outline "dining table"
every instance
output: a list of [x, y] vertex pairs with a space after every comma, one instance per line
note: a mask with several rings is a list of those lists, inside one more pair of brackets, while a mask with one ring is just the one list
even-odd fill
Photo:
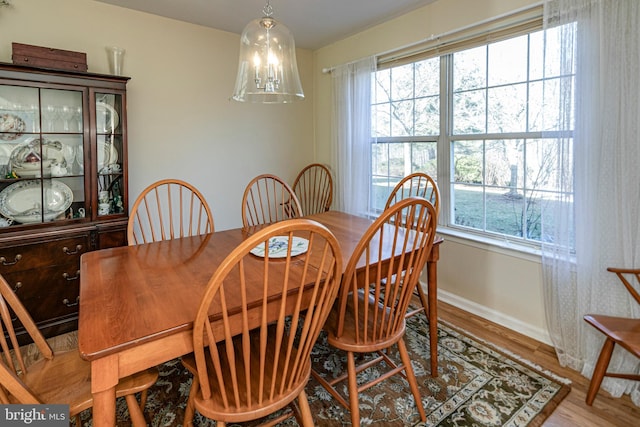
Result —
[[[91, 363], [91, 386], [93, 398], [93, 425], [97, 427], [114, 426], [116, 421], [116, 403], [115, 388], [119, 379], [193, 352], [192, 328], [202, 295], [213, 273], [230, 252], [254, 231], [256, 227], [230, 229], [206, 234], [138, 245], [119, 247], [84, 253], [81, 257], [78, 344], [81, 357]], [[304, 217], [322, 223], [334, 234], [340, 245], [343, 258], [343, 267], [347, 264], [359, 241], [374, 220], [337, 211], [329, 211]], [[437, 264], [441, 239], [437, 237], [427, 262], [428, 292], [429, 305], [428, 316], [430, 341], [431, 372], [437, 375]]]

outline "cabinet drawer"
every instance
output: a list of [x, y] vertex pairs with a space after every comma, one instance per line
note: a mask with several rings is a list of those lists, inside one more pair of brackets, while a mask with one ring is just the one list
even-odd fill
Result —
[[79, 272], [77, 263], [68, 263], [68, 264], [44, 268], [29, 270], [7, 274], [5, 278], [21, 301], [36, 323], [39, 323], [78, 313], [79, 281]]
[[65, 264], [71, 262], [76, 262], [79, 266], [79, 259], [81, 254], [89, 251], [89, 240], [88, 236], [80, 236], [76, 237], [60, 239], [36, 243], [13, 247], [0, 248], [0, 273], [4, 275], [13, 272], [55, 265]]

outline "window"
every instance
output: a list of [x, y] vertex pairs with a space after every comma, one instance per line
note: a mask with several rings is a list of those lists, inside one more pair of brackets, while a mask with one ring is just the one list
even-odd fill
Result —
[[374, 80], [372, 118], [374, 141], [372, 145], [372, 206], [377, 212], [382, 210], [391, 191], [400, 179], [413, 172], [421, 171], [435, 177], [437, 170], [437, 143], [440, 132], [440, 90], [439, 77], [440, 61], [438, 57], [402, 66], [378, 71]]
[[464, 232], [525, 243], [538, 244], [543, 239], [542, 226], [554, 226], [543, 220], [544, 206], [557, 200], [559, 195], [572, 194], [572, 188], [559, 188], [557, 178], [572, 171], [558, 170], [559, 157], [572, 154], [571, 129], [560, 129], [557, 109], [560, 88], [573, 85], [573, 74], [561, 76], [557, 57], [553, 56], [553, 34], [548, 33], [546, 39], [543, 31], [532, 31], [512, 37], [380, 70], [375, 73], [372, 96], [372, 206], [375, 211], [382, 209], [390, 191], [403, 175], [422, 170], [437, 179], [443, 201], [439, 226], [454, 228]]

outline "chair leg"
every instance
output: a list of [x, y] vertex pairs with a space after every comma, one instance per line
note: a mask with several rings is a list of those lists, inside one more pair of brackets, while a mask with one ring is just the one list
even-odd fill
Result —
[[348, 372], [344, 379], [342, 375], [329, 381], [325, 379], [315, 371], [312, 368], [311, 373], [312, 375], [337, 401], [347, 409], [349, 409], [349, 405], [345, 398], [339, 394], [336, 390], [334, 386], [344, 380], [348, 378]]
[[193, 423], [193, 419], [195, 414], [195, 396], [199, 389], [199, 380], [197, 375], [193, 376], [192, 384], [189, 391], [189, 394], [184, 416], [183, 427], [192, 427]]
[[588, 390], [586, 398], [586, 404], [590, 406], [592, 405], [600, 387], [607, 370], [615, 346], [615, 342], [608, 337], [604, 343], [593, 372], [591, 381]]
[[414, 372], [412, 368], [411, 361], [405, 344], [403, 339], [400, 339], [397, 344], [402, 361], [406, 372], [406, 376], [410, 386], [413, 395], [415, 400], [416, 406], [420, 415], [421, 420], [424, 422], [426, 421], [426, 414], [422, 403], [417, 381]]
[[144, 408], [146, 404], [147, 396], [147, 389], [146, 389], [140, 392], [140, 407], [143, 412], [144, 412]]
[[292, 412], [293, 416], [296, 420], [296, 421], [299, 426], [303, 426], [304, 425], [302, 412], [300, 408], [300, 404], [295, 401], [293, 401], [289, 406]]
[[357, 376], [354, 353], [352, 352], [347, 352], [348, 360], [348, 382], [349, 396], [351, 419], [353, 427], [360, 427], [359, 406]]
[[303, 427], [313, 427], [314, 425], [313, 419], [312, 415], [307, 396], [304, 390], [303, 390], [298, 397], [298, 406], [300, 410], [300, 414], [302, 418], [302, 423]]
[[130, 417], [133, 425], [137, 427], [146, 427], [147, 423], [144, 417], [144, 415], [134, 394], [130, 394], [125, 396], [125, 400], [126, 400], [129, 411]]

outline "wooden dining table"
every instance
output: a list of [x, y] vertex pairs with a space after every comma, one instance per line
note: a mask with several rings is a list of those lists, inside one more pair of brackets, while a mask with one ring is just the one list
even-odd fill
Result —
[[[146, 244], [107, 249], [85, 253], [81, 256], [78, 346], [82, 358], [91, 363], [93, 406], [93, 426], [115, 426], [116, 416], [115, 387], [119, 379], [155, 366], [192, 352], [193, 346], [191, 331], [197, 310], [208, 281], [218, 266], [235, 247], [248, 237], [252, 230], [239, 228], [202, 235]], [[368, 219], [335, 211], [306, 216], [324, 225], [338, 238], [345, 266], [360, 239], [372, 222]], [[431, 371], [437, 373], [437, 264], [439, 240], [438, 238], [427, 263], [429, 308], [428, 312], [431, 350]]]

